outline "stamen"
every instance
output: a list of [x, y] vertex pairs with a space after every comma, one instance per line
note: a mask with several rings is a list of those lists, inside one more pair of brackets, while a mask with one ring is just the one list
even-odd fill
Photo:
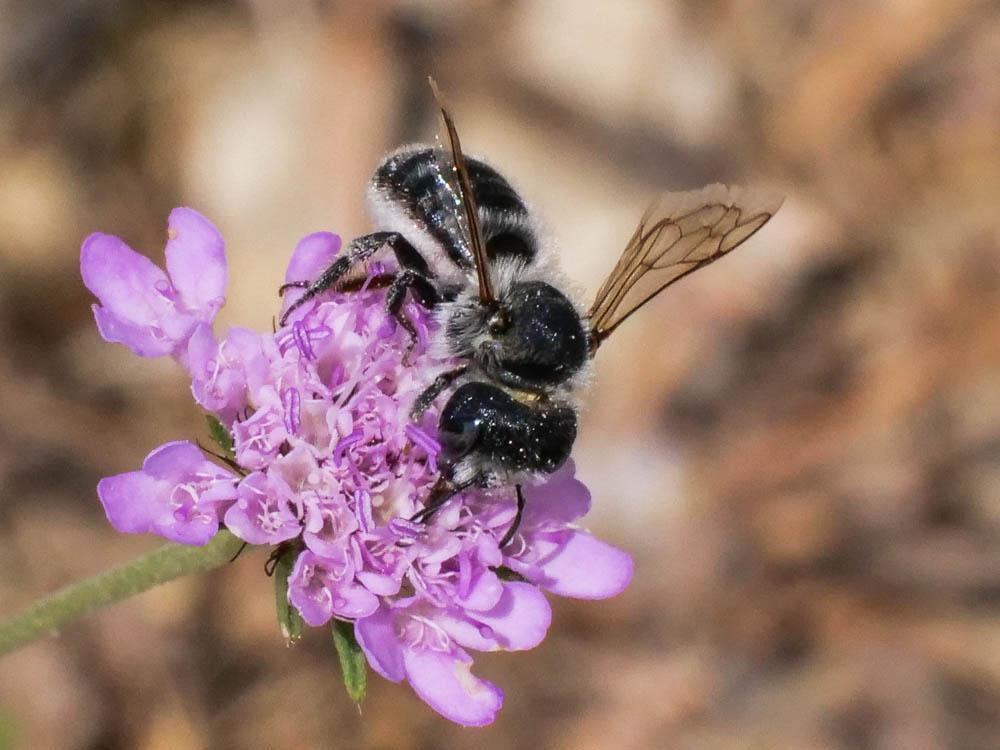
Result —
[[300, 320], [296, 320], [292, 326], [292, 335], [296, 346], [302, 356], [309, 360], [316, 360], [316, 354], [311, 342], [309, 333], [307, 332], [304, 323]]
[[421, 525], [401, 517], [395, 517], [389, 523], [389, 527], [392, 532], [398, 536], [409, 538], [416, 538], [424, 531], [424, 527]]
[[287, 432], [292, 435], [297, 434], [301, 425], [300, 396], [298, 389], [294, 388], [287, 388], [282, 393], [282, 403], [284, 410], [284, 424]]
[[339, 468], [343, 465], [344, 455], [347, 449], [361, 441], [365, 435], [359, 430], [355, 430], [352, 434], [341, 439], [337, 444], [334, 450], [333, 455], [334, 465]]
[[371, 498], [368, 492], [361, 490], [356, 494], [356, 503], [355, 514], [358, 520], [359, 525], [363, 531], [369, 532], [375, 529], [375, 523], [372, 510]]

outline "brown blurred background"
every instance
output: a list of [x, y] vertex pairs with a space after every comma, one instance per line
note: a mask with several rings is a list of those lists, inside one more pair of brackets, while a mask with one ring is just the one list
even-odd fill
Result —
[[363, 185], [383, 151], [434, 132], [434, 113], [424, 77], [432, 72], [449, 94], [467, 148], [505, 170], [544, 216], [572, 277], [592, 296], [652, 194], [722, 180], [771, 186], [789, 197], [775, 220], [736, 255], [676, 287], [603, 348], [577, 451], [579, 472], [595, 491], [593, 527], [637, 556], [637, 574], [628, 593], [607, 603], [558, 602], [550, 638], [533, 653], [482, 657], [478, 671], [507, 688], [507, 704], [493, 728], [450, 727], [404, 688], [376, 680], [361, 718], [345, 696], [324, 631], [287, 651], [278, 634], [260, 552], [210, 576], [177, 582], [93, 616], [0, 662], [0, 748], [106, 749], [287, 748], [491, 748], [996, 750], [1000, 741], [1000, 3], [975, 0], [730, 0], [303, 2], [115, 2], [111, 0], [5, 0], [0, 10], [0, 609], [4, 615], [57, 586], [128, 559], [158, 543], [112, 532], [94, 495], [98, 477], [135, 468], [150, 449], [170, 439], [204, 435], [180, 369], [100, 342], [77, 267], [80, 239], [93, 230], [113, 231], [159, 260], [169, 208], [189, 204], [214, 219], [227, 240], [233, 281], [222, 322], [269, 327], [279, 280], [296, 238], [324, 228], [352, 236], [366, 231]]

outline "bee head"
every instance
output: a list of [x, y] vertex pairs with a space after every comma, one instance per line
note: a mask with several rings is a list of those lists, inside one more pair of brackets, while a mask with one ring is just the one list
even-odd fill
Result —
[[465, 307], [464, 314], [449, 321], [449, 339], [465, 339], [464, 355], [471, 356], [491, 377], [514, 387], [523, 386], [544, 388], [565, 382], [581, 368], [587, 357], [587, 340], [580, 314], [570, 300], [552, 285], [541, 281], [518, 281], [507, 286], [493, 305], [479, 305], [473, 310]]

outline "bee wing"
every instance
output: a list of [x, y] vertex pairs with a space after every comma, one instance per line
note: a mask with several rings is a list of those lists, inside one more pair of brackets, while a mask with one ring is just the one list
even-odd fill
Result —
[[760, 229], [780, 207], [782, 199], [777, 196], [716, 184], [694, 191], [661, 194], [648, 208], [615, 267], [600, 289], [588, 314], [594, 349], [631, 315], [673, 283], [729, 253]]
[[485, 304], [493, 303], [495, 298], [488, 269], [488, 261], [470, 176], [456, 128], [434, 79], [429, 77], [429, 82], [442, 115], [443, 127], [439, 134], [435, 156], [438, 163], [438, 170], [454, 199], [454, 218], [470, 250], [476, 269], [480, 300]]

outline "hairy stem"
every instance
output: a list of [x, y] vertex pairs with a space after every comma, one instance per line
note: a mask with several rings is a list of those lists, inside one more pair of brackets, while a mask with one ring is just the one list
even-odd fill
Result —
[[227, 531], [221, 531], [204, 547], [168, 544], [125, 565], [68, 586], [42, 599], [16, 615], [0, 620], [0, 656], [40, 637], [54, 632], [64, 625], [100, 607], [118, 602], [145, 591], [157, 585], [183, 576], [216, 568], [226, 564], [242, 549], [243, 542]]

